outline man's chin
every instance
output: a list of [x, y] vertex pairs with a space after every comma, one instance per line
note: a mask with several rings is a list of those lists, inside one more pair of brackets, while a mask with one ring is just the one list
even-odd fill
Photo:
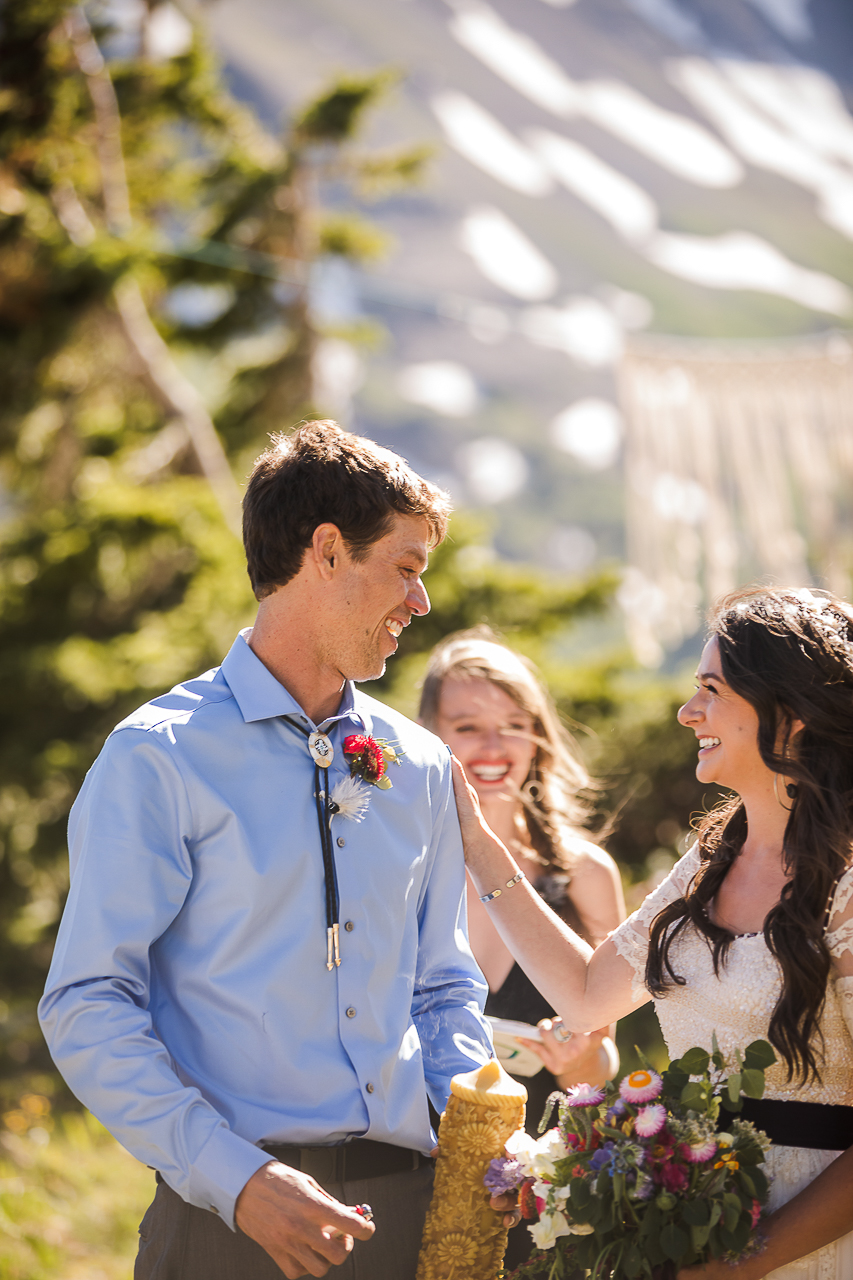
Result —
[[361, 667], [357, 673], [348, 674], [347, 678], [355, 683], [369, 682], [381, 678], [385, 673], [387, 664], [387, 660], [383, 658], [379, 660], [374, 668], [369, 671]]

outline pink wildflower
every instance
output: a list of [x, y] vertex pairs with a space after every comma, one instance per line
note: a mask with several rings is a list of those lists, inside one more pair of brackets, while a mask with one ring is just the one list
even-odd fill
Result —
[[602, 1102], [605, 1096], [604, 1089], [582, 1083], [566, 1091], [569, 1105], [574, 1107], [587, 1106], [597, 1106]]
[[708, 1137], [703, 1142], [695, 1144], [681, 1144], [680, 1151], [684, 1159], [690, 1163], [703, 1163], [710, 1159], [716, 1154], [717, 1146], [716, 1138]]
[[662, 1088], [662, 1079], [656, 1072], [644, 1068], [633, 1072], [622, 1079], [619, 1087], [620, 1095], [625, 1101], [633, 1103], [644, 1103], [653, 1101], [660, 1095]]
[[653, 1104], [642, 1107], [635, 1116], [634, 1126], [635, 1131], [639, 1137], [652, 1137], [659, 1133], [663, 1128], [666, 1121], [666, 1108], [661, 1104]]

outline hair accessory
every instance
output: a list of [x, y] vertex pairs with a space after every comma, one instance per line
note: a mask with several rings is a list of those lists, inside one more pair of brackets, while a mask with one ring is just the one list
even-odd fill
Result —
[[[504, 888], [499, 888], [484, 896], [480, 896], [480, 901], [485, 904], [489, 903], [500, 896], [504, 892]], [[510, 889], [520, 882], [526, 879], [524, 872], [520, 870], [511, 879], [506, 882], [505, 888]]]

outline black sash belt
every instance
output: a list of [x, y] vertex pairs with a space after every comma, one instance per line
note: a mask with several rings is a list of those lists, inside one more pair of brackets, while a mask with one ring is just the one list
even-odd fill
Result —
[[[787, 1146], [827, 1150], [843, 1150], [853, 1145], [853, 1107], [796, 1101], [744, 1098], [740, 1117], [753, 1123], [757, 1128], [763, 1130], [774, 1143]], [[722, 1110], [717, 1129], [725, 1130], [730, 1129], [734, 1114]]]
[[320, 1183], [356, 1181], [416, 1170], [423, 1165], [432, 1163], [431, 1159], [417, 1151], [374, 1140], [357, 1138], [342, 1145], [300, 1147], [296, 1145], [264, 1143], [262, 1148], [276, 1159], [315, 1178]]

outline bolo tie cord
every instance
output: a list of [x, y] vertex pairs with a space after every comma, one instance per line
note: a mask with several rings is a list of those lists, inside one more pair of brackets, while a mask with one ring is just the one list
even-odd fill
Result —
[[[323, 860], [326, 914], [326, 941], [327, 945], [326, 966], [328, 971], [340, 965], [339, 922], [339, 893], [331, 830], [331, 819], [336, 809], [332, 804], [328, 778], [322, 778], [329, 773], [314, 760], [314, 793]], [[310, 735], [308, 730], [289, 717], [285, 716], [286, 721], [301, 732], [307, 739]]]

